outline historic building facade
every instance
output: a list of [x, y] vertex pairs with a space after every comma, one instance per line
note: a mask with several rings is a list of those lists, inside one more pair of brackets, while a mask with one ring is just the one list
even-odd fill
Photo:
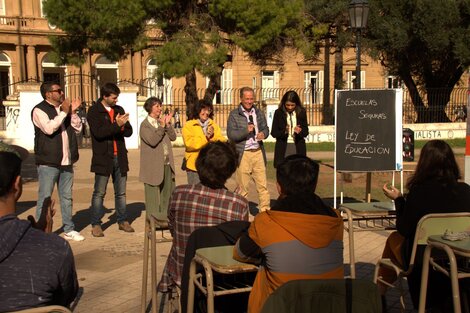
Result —
[[[60, 35], [61, 31], [53, 25], [49, 24], [42, 11], [42, 0], [0, 0], [0, 92], [0, 101], [8, 98], [14, 99], [16, 92], [16, 83], [27, 80], [40, 81], [57, 80], [64, 86], [67, 95], [71, 97], [80, 97], [88, 103], [97, 98], [100, 84], [109, 81], [117, 82], [131, 81], [139, 85], [141, 98], [156, 95], [161, 97], [165, 104], [184, 108], [184, 78], [175, 78], [159, 80], [153, 78], [153, 74], [158, 66], [158, 60], [153, 59], [151, 49], [133, 52], [120, 62], [112, 62], [101, 54], [92, 54], [81, 67], [71, 66], [58, 66], [51, 61], [49, 53], [52, 49], [47, 36]], [[254, 65], [243, 51], [235, 49], [224, 67], [221, 79], [221, 88], [213, 102], [219, 105], [233, 105], [238, 103], [238, 89], [244, 86], [253, 87], [257, 92], [257, 99], [263, 103], [272, 104], [278, 103], [284, 92], [289, 89], [296, 89], [306, 106], [317, 106], [320, 112], [325, 100], [328, 106], [332, 106], [334, 81], [335, 58], [333, 54], [326, 58], [323, 50], [314, 62], [306, 62], [301, 55], [290, 49], [286, 49], [279, 61], [273, 61], [262, 67]], [[363, 88], [389, 88], [398, 87], [398, 81], [393, 77], [389, 77], [378, 63], [363, 54], [362, 65], [361, 84]], [[343, 88], [352, 88], [355, 75], [355, 52], [353, 48], [343, 51]], [[202, 91], [207, 83], [207, 79], [198, 74], [197, 81], [198, 88]], [[315, 121], [311, 120], [311, 125], [322, 124], [321, 118], [315, 117]]]

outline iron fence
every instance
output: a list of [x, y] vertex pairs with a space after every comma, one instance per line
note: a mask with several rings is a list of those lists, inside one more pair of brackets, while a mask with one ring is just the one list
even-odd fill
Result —
[[[268, 105], [278, 105], [285, 92], [293, 90], [298, 93], [306, 110], [309, 126], [334, 125], [334, 90], [303, 88], [255, 88], [255, 95], [257, 105], [264, 111]], [[454, 88], [448, 98], [448, 89], [432, 90], [432, 102], [431, 104], [424, 93], [420, 94], [423, 100], [423, 106], [419, 110], [426, 110], [429, 121], [435, 121], [442, 109], [432, 103], [446, 103], [444, 111], [449, 122], [461, 122], [466, 121], [468, 88]], [[139, 80], [119, 80], [118, 84], [127, 83], [137, 87], [139, 99], [145, 99], [151, 96], [155, 96], [161, 99], [165, 107], [173, 111], [177, 109], [180, 113], [181, 124], [184, 125], [186, 118], [185, 88], [175, 88], [170, 85], [165, 85], [166, 81], [150, 78]], [[72, 98], [80, 97], [87, 107], [91, 106], [98, 97], [101, 83], [95, 76], [77, 72], [79, 73], [69, 73], [62, 78], [66, 96]], [[214, 98], [214, 119], [222, 128], [226, 128], [229, 112], [239, 105], [239, 88], [229, 88], [216, 91]], [[403, 96], [403, 123], [416, 123], [419, 113], [408, 90], [404, 89]], [[0, 90], [8, 90], [8, 94], [14, 94], [19, 84], [29, 82], [36, 82], [35, 78], [25, 81], [17, 81], [7, 86], [0, 86]], [[5, 130], [5, 109], [0, 99], [0, 130]], [[206, 91], [204, 87], [196, 90], [199, 98], [203, 98]], [[2, 98], [6, 98], [4, 93]]]

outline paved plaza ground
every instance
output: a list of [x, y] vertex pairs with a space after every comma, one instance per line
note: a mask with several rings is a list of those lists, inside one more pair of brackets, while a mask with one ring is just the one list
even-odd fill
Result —
[[[129, 218], [136, 233], [127, 233], [118, 230], [114, 210], [113, 184], [109, 184], [105, 202], [106, 214], [103, 220], [104, 238], [95, 238], [91, 236], [90, 214], [89, 207], [93, 188], [94, 176], [90, 171], [91, 149], [80, 149], [80, 159], [75, 166], [73, 217], [76, 227], [87, 239], [82, 242], [71, 242], [75, 257], [80, 289], [79, 297], [73, 307], [73, 312], [139, 312], [142, 284], [144, 225], [145, 214], [143, 184], [138, 181], [139, 165], [139, 150], [129, 150], [130, 170], [127, 187], [127, 198]], [[361, 232], [355, 235], [357, 271], [358, 278], [372, 279], [374, 265], [381, 254], [389, 231]], [[23, 167], [23, 174], [25, 182], [23, 195], [19, 202], [18, 209], [20, 218], [25, 218], [30, 214], [34, 214], [38, 186], [33, 158], [32, 154]], [[158, 275], [160, 276], [171, 245], [169, 242], [157, 244], [157, 259]], [[176, 184], [186, 183], [186, 174], [179, 169], [184, 152], [183, 148], [174, 148], [177, 172]], [[398, 294], [395, 290], [388, 294], [389, 312], [399, 312]], [[333, 152], [310, 152], [310, 156], [316, 159], [333, 159]], [[54, 219], [54, 229], [60, 234], [61, 219], [60, 208], [57, 201], [57, 213]], [[344, 241], [344, 262], [349, 263], [348, 237], [345, 232]], [[274, 181], [269, 181], [268, 186], [272, 199], [278, 198]], [[249, 200], [257, 202], [256, 193], [249, 194]], [[228, 184], [228, 188], [235, 188], [232, 178]], [[169, 232], [165, 232], [165, 236], [170, 237]], [[57, 199], [56, 191], [52, 198]], [[408, 308], [412, 307], [408, 299]], [[322, 171], [329, 167], [322, 166]], [[344, 266], [349, 271], [348, 264]], [[410, 308], [407, 312], [413, 312]]]

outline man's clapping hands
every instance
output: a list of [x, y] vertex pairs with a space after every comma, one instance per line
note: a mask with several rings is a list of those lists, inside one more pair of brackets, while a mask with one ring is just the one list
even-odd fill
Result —
[[129, 113], [126, 113], [122, 115], [118, 113], [116, 116], [116, 122], [118, 126], [122, 127], [129, 119]]

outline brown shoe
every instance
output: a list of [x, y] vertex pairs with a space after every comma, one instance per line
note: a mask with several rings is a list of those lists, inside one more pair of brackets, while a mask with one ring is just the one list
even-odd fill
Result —
[[125, 232], [135, 232], [135, 231], [131, 226], [129, 223], [129, 222], [126, 221], [118, 224], [119, 226], [119, 230], [123, 230]]
[[92, 235], [95, 237], [104, 237], [104, 234], [102, 230], [101, 225], [94, 225], [92, 228]]

